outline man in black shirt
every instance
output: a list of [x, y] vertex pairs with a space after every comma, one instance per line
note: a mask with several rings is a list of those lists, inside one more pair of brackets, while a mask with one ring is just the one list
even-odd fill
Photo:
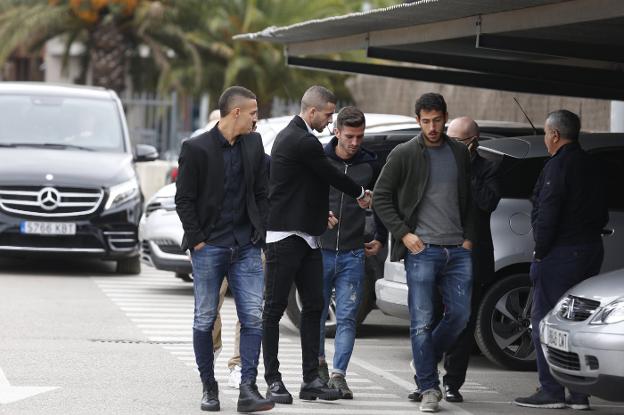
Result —
[[277, 136], [271, 152], [271, 165], [269, 193], [270, 209], [267, 230], [265, 305], [263, 316], [263, 353], [265, 369], [265, 379], [269, 386], [267, 397], [278, 403], [292, 404], [292, 398], [282, 381], [278, 360], [279, 322], [287, 305], [290, 290], [294, 281], [302, 301], [300, 332], [302, 352], [303, 380], [299, 395], [300, 399], [314, 399], [335, 400], [341, 398], [338, 390], [328, 388], [327, 383], [318, 377], [320, 318], [323, 301], [323, 265], [317, 239], [328, 227], [336, 223], [336, 218], [329, 217], [329, 184], [344, 192], [346, 197], [357, 198], [362, 208], [368, 206], [370, 198], [363, 188], [331, 164], [321, 144], [312, 131], [322, 132], [331, 120], [336, 106], [336, 98], [332, 92], [321, 86], [313, 86], [306, 91], [301, 101], [301, 111]]
[[517, 398], [514, 403], [520, 406], [540, 408], [562, 408], [566, 406], [576, 409], [589, 409], [588, 396], [571, 391], [566, 399], [564, 387], [557, 382], [551, 374], [539, 338], [541, 320], [556, 304], [560, 297], [571, 287], [586, 279], [599, 273], [604, 255], [601, 233], [608, 220], [608, 211], [606, 201], [605, 179], [599, 166], [579, 145], [580, 118], [575, 114], [565, 109], [549, 113], [545, 123], [544, 143], [551, 157], [546, 164], [535, 186], [533, 196], [533, 208], [531, 217], [535, 242], [534, 259], [529, 273], [534, 287], [531, 315], [532, 335], [536, 351], [540, 388], [532, 396]]
[[179, 174], [176, 184], [176, 209], [184, 228], [183, 249], [190, 249], [194, 280], [195, 308], [193, 328], [193, 346], [203, 388], [201, 410], [220, 411], [217, 383], [214, 376], [213, 340], [211, 334], [218, 311], [219, 291], [225, 274], [235, 300], [240, 326], [240, 354], [242, 363], [241, 382], [237, 410], [243, 412], [263, 411], [273, 408], [274, 403], [259, 394], [256, 384], [257, 369], [262, 333], [262, 295], [264, 280], [260, 248], [265, 238], [265, 222], [268, 209], [266, 165], [261, 137], [253, 132], [257, 117], [257, 103], [255, 95], [246, 88], [235, 86], [227, 89], [219, 99], [220, 120], [214, 128], [183, 143], [179, 159]]

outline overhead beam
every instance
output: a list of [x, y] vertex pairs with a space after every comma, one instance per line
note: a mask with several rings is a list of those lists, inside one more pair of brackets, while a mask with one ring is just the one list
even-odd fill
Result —
[[525, 62], [518, 60], [510, 60], [467, 56], [452, 54], [435, 53], [428, 50], [406, 50], [402, 49], [370, 47], [367, 51], [367, 57], [404, 62], [408, 62], [431, 66], [435, 66], [521, 77], [526, 77], [527, 74], [532, 74], [531, 77], [547, 81], [561, 81], [609, 87], [622, 82], [624, 71], [614, 71], [592, 68], [532, 62]]
[[328, 38], [322, 31], [322, 23], [320, 23], [317, 39], [299, 42], [289, 42], [285, 39], [271, 41], [278, 43], [287, 44], [287, 53], [292, 56], [322, 54], [370, 47], [380, 47], [429, 42], [452, 39], [476, 35], [480, 27], [481, 33], [497, 34], [508, 32], [552, 27], [583, 22], [589, 22], [624, 16], [624, 0], [572, 0], [552, 4], [454, 19], [393, 29], [369, 31], [364, 26], [351, 36]]
[[614, 86], [608, 87], [568, 82], [547, 81], [525, 77], [508, 76], [489, 73], [471, 72], [451, 70], [415, 68], [404, 66], [380, 65], [365, 63], [288, 56], [287, 61], [288, 65], [303, 68], [359, 74], [364, 74], [437, 83], [458, 85], [491, 89], [540, 94], [616, 100], [624, 100], [624, 88]]
[[524, 38], [486, 34], [477, 35], [476, 47], [479, 48], [535, 54], [542, 55], [594, 60], [598, 60], [621, 63], [624, 62], [624, 53], [623, 49], [620, 45], [598, 44], [590, 44], [578, 42], [562, 41], [539, 39]]

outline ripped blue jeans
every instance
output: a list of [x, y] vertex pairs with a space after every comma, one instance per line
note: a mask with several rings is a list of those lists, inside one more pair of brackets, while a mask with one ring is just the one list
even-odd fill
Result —
[[347, 367], [353, 351], [355, 339], [357, 313], [362, 297], [363, 282], [365, 277], [364, 266], [364, 249], [338, 251], [323, 249], [322, 252], [324, 272], [324, 285], [323, 289], [324, 305], [321, 317], [319, 357], [325, 358], [325, 323], [327, 319], [332, 292], [335, 288], [336, 304], [335, 312], [336, 318], [336, 332], [334, 344], [334, 353], [332, 373], [346, 375]]
[[[441, 246], [426, 244], [425, 249], [417, 254], [407, 253], [405, 259], [405, 265], [408, 288], [408, 306], [410, 314], [410, 333], [413, 356], [416, 368], [416, 383], [421, 391], [439, 387], [439, 378], [436, 365], [466, 326], [470, 316], [470, 307], [472, 284], [472, 267], [471, 252], [460, 246]], [[440, 293], [444, 307], [444, 315], [439, 324], [432, 330], [434, 319], [434, 301], [437, 289]]]

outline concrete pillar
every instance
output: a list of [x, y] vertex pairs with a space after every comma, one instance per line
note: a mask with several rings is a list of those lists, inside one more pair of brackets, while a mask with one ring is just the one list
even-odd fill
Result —
[[624, 132], [624, 101], [611, 101], [610, 127], [610, 132]]

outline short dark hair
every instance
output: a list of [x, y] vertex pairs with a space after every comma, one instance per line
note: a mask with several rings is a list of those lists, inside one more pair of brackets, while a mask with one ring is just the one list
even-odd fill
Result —
[[447, 106], [443, 96], [437, 93], [425, 93], [419, 97], [415, 104], [415, 112], [416, 116], [420, 116], [421, 109], [422, 110], [432, 111], [430, 110], [440, 111], [445, 114], [447, 113]]
[[360, 110], [353, 106], [346, 106], [341, 109], [338, 114], [336, 120], [336, 128], [341, 129], [345, 126], [352, 127], [360, 127], [365, 125], [365, 118], [364, 113]]
[[574, 113], [564, 109], [554, 111], [549, 113], [546, 119], [548, 126], [553, 129], [558, 130], [561, 137], [567, 139], [574, 141], [578, 140], [581, 124], [580, 118]]
[[304, 111], [312, 107], [319, 109], [322, 109], [327, 103], [331, 103], [336, 104], [337, 102], [336, 96], [328, 89], [319, 85], [315, 85], [308, 88], [305, 92], [301, 100], [301, 110]]
[[248, 89], [241, 86], [231, 86], [224, 91], [221, 95], [218, 102], [220, 116], [223, 117], [227, 116], [235, 107], [237, 103], [237, 98], [253, 99], [257, 99], [255, 94]]

